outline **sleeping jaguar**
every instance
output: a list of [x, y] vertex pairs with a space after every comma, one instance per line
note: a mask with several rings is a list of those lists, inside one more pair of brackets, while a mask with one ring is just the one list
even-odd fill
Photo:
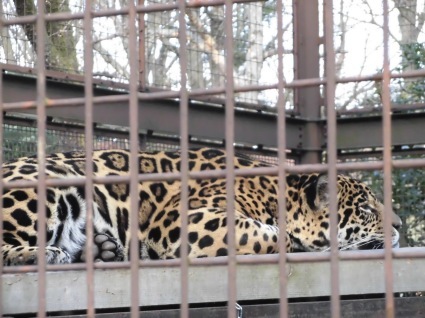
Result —
[[[178, 258], [180, 254], [180, 235], [181, 213], [188, 213], [189, 257], [207, 257], [227, 255], [226, 179], [215, 178], [204, 180], [189, 180], [188, 208], [184, 209], [180, 197], [180, 181], [152, 181], [139, 183], [138, 235], [141, 257], [156, 259]], [[278, 253], [279, 230], [277, 224], [279, 190], [276, 176], [238, 176], [235, 180], [234, 212], [236, 223], [236, 254], [255, 254]], [[330, 247], [327, 177], [322, 174], [287, 175], [285, 192], [287, 213], [286, 252], [305, 251], [326, 251]], [[77, 262], [84, 258], [86, 218], [86, 206], [84, 186], [47, 188], [46, 204], [47, 230], [46, 262], [50, 264]], [[343, 175], [338, 175], [338, 240], [340, 249], [374, 249], [383, 247], [383, 206], [365, 184]], [[130, 235], [129, 225], [130, 203], [129, 184], [94, 184], [93, 201], [95, 241], [100, 249], [96, 254], [99, 259], [107, 261], [128, 260]], [[37, 260], [37, 191], [33, 188], [5, 189], [3, 196], [3, 237], [2, 254], [5, 265], [35, 264]], [[46, 157], [46, 178], [80, 177], [85, 175], [85, 154], [81, 152], [56, 153]], [[93, 152], [94, 176], [125, 175], [129, 173], [129, 152], [125, 150], [102, 150]], [[139, 174], [180, 171], [180, 152], [139, 152], [138, 156]], [[194, 171], [213, 169], [225, 169], [226, 153], [219, 149], [202, 148], [189, 151], [189, 170]], [[3, 177], [5, 182], [16, 180], [36, 180], [38, 174], [36, 157], [25, 157], [3, 164]], [[264, 162], [255, 161], [244, 155], [236, 155], [234, 161], [235, 169], [267, 166]], [[398, 244], [399, 235], [396, 229], [401, 224], [398, 216], [392, 215], [393, 222], [392, 237], [393, 246]]]

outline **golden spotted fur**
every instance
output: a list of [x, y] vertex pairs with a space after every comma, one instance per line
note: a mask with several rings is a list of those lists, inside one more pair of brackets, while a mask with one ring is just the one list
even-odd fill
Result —
[[[206, 257], [227, 255], [226, 179], [215, 178], [206, 180], [190, 180], [188, 210], [184, 209], [180, 201], [180, 181], [145, 182], [139, 183], [139, 211], [130, 211], [130, 192], [128, 184], [95, 184], [93, 194], [94, 227], [96, 235], [113, 243], [113, 257], [108, 260], [128, 259], [130, 237], [129, 228], [130, 212], [138, 213], [139, 225], [138, 240], [150, 259], [176, 258], [180, 256], [180, 235], [181, 213], [188, 213], [189, 225], [189, 257]], [[276, 176], [258, 176], [236, 177], [235, 182], [234, 212], [236, 220], [236, 254], [254, 254], [277, 253], [280, 233], [277, 225], [278, 195], [286, 195], [287, 223], [287, 251], [323, 251], [329, 248], [329, 219], [327, 185], [327, 176], [318, 174], [288, 175], [285, 194], [278, 190]], [[79, 261], [86, 241], [86, 196], [83, 186], [47, 188], [46, 208], [47, 218], [47, 240], [46, 255], [48, 263], [66, 263]], [[338, 175], [338, 211], [339, 221], [338, 238], [341, 249], [381, 248], [383, 244], [383, 206], [365, 184], [343, 175]], [[3, 196], [3, 238], [2, 255], [6, 265], [35, 263], [37, 252], [37, 208], [38, 198], [35, 188], [5, 189]], [[48, 178], [64, 178], [85, 176], [85, 154], [80, 152], [53, 154], [47, 157], [45, 172]], [[93, 152], [94, 176], [129, 175], [129, 152], [124, 150], [102, 150]], [[139, 173], [152, 173], [180, 171], [180, 152], [139, 152]], [[203, 148], [189, 151], [189, 167], [191, 171], [225, 168], [226, 155], [223, 150]], [[38, 176], [36, 157], [25, 157], [3, 164], [3, 178], [5, 182], [16, 180], [36, 180]], [[242, 155], [236, 155], [234, 161], [235, 169], [265, 166], [265, 164]], [[393, 228], [393, 244], [397, 244], [399, 236], [397, 230]], [[395, 218], [394, 225], [399, 225], [399, 219]]]

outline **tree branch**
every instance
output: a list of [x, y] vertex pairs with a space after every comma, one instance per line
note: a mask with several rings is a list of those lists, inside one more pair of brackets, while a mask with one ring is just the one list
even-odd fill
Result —
[[217, 49], [217, 44], [214, 38], [210, 36], [198, 18], [192, 11], [188, 10], [186, 13], [190, 21], [197, 31], [203, 40], [203, 48], [205, 51], [210, 53], [214, 64], [215, 64], [224, 75], [225, 72], [225, 67], [224, 56], [220, 55], [219, 51]]

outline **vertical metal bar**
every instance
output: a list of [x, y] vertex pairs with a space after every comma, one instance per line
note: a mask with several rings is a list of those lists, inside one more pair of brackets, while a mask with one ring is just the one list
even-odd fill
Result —
[[[299, 5], [299, 1], [297, 0], [292, 0], [293, 14], [292, 12], [293, 22], [293, 51], [294, 73], [294, 79], [299, 79], [300, 75], [299, 74], [298, 68], [299, 60], [299, 52], [301, 49], [299, 44], [298, 35], [298, 11], [300, 10]], [[293, 96], [294, 106], [294, 111], [295, 113], [299, 113], [299, 96], [298, 89], [294, 88]]]
[[339, 257], [338, 240], [337, 195], [337, 171], [336, 166], [337, 160], [336, 137], [336, 121], [335, 98], [336, 78], [335, 57], [333, 37], [333, 0], [324, 0], [325, 47], [326, 59], [325, 63], [326, 75], [326, 91], [327, 113], [327, 134], [328, 140], [327, 144], [328, 158], [329, 201], [331, 253], [331, 262], [330, 267], [331, 273], [331, 313], [333, 318], [340, 317], [339, 280]]
[[[294, 0], [293, 4], [294, 6], [294, 45], [295, 79], [320, 78], [319, 34], [319, 21], [318, 0], [300, 1]], [[300, 134], [300, 141], [303, 151], [300, 158], [301, 163], [320, 163], [322, 152], [321, 148], [322, 142], [322, 128], [318, 121], [309, 121], [304, 125], [304, 129]], [[294, 89], [295, 107], [302, 117], [312, 119], [319, 119], [321, 99], [319, 86], [306, 87]]]
[[288, 317], [287, 284], [286, 259], [286, 230], [287, 224], [286, 219], [287, 215], [286, 206], [286, 174], [285, 170], [286, 160], [286, 139], [285, 102], [284, 91], [285, 87], [283, 82], [284, 76], [284, 72], [283, 55], [284, 51], [283, 42], [283, 0], [278, 0], [276, 4], [277, 18], [277, 41], [278, 73], [278, 96], [276, 108], [277, 108], [277, 129], [278, 151], [278, 165], [279, 169], [278, 176], [278, 223], [280, 236], [279, 237], [279, 265], [280, 305], [280, 309], [279, 310], [281, 318]]
[[46, 156], [45, 152], [46, 140], [45, 131], [46, 133], [46, 110], [45, 101], [46, 97], [45, 68], [45, 38], [46, 34], [45, 29], [45, 1], [37, 0], [36, 35], [37, 48], [36, 52], [37, 56], [37, 62], [36, 66], [37, 74], [37, 140], [38, 178], [37, 192], [38, 196], [38, 206], [37, 210], [38, 222], [37, 224], [38, 228], [37, 236], [38, 252], [37, 258], [38, 268], [38, 317], [45, 317], [46, 313], [46, 227], [47, 223], [46, 218], [46, 185], [45, 164]]
[[139, 317], [139, 243], [138, 232], [139, 228], [138, 198], [139, 200], [138, 189], [139, 185], [138, 180], [139, 169], [138, 160], [138, 153], [139, 147], [138, 132], [138, 84], [139, 74], [138, 55], [136, 43], [137, 43], [137, 31], [136, 24], [137, 18], [136, 13], [135, 0], [129, 1], [128, 23], [129, 31], [129, 54], [130, 72], [129, 87], [130, 91], [129, 106], [130, 140], [130, 161], [129, 165], [130, 179], [130, 252], [131, 263], [130, 265], [131, 279], [131, 318]]
[[86, 161], [85, 170], [86, 180], [85, 184], [86, 204], [86, 242], [85, 246], [86, 252], [86, 269], [87, 291], [87, 317], [95, 317], [94, 269], [93, 262], [94, 264], [93, 244], [94, 235], [93, 206], [93, 166], [92, 162], [93, 150], [93, 82], [93, 52], [92, 33], [93, 29], [92, 20], [92, 0], [85, 0], [83, 24], [84, 48], [84, 68], [85, 72], [84, 83], [85, 105], [84, 104], [85, 118], [85, 143]]
[[[3, 103], [3, 76], [2, 67], [0, 64], [0, 149], [4, 150], [3, 145], [4, 132]], [[3, 241], [3, 212], [0, 212], [0, 252], [2, 251]], [[0, 287], [3, 286], [3, 269], [4, 265], [3, 261], [3, 257], [0, 257]], [[0, 317], [3, 317], [3, 288], [1, 287], [0, 290]], [[3, 163], [3, 151], [0, 151], [0, 167]], [[3, 211], [3, 200], [1, 197], [0, 202], [0, 211]], [[0, 193], [3, 193], [3, 180], [0, 183]], [[2, 17], [0, 17], [0, 29], [3, 27], [2, 22]], [[3, 173], [2, 176], [3, 178]]]
[[[139, 47], [139, 87], [142, 91], [146, 90], [146, 75], [147, 77], [146, 70], [146, 52], [145, 47], [146, 43], [145, 22], [145, 14], [141, 12], [138, 16], [138, 21], [139, 35], [138, 39]], [[142, 7], [145, 3], [145, 0], [138, 0], [138, 4]]]
[[180, 132], [181, 162], [181, 205], [180, 209], [181, 221], [181, 246], [180, 250], [181, 264], [180, 268], [181, 272], [181, 306], [180, 317], [184, 318], [189, 316], [189, 294], [188, 290], [189, 286], [189, 277], [188, 272], [189, 268], [188, 251], [188, 195], [189, 174], [188, 141], [188, 110], [187, 71], [188, 66], [187, 53], [187, 47], [186, 12], [186, 1], [180, 0], [178, 4], [179, 15], [178, 19], [179, 23], [179, 45], [180, 67], [180, 111], [179, 115]]
[[391, 108], [390, 85], [389, 45], [389, 19], [388, 0], [383, 0], [383, 41], [384, 47], [382, 89], [383, 117], [383, 162], [384, 166], [383, 170], [384, 174], [384, 205], [385, 209], [384, 218], [384, 233], [385, 255], [385, 283], [386, 305], [386, 317], [391, 318], [395, 317], [394, 308], [393, 281], [392, 246], [391, 238], [392, 234], [392, 224], [391, 220], [392, 208], [392, 170], [391, 137]]
[[225, 139], [227, 156], [226, 157], [226, 190], [227, 212], [228, 242], [228, 318], [234, 318], [236, 314], [235, 306], [236, 302], [236, 264], [235, 229], [234, 194], [235, 173], [234, 175], [234, 109], [234, 84], [233, 69], [234, 65], [233, 32], [232, 16], [233, 10], [233, 4], [231, 0], [225, 0], [225, 82]]

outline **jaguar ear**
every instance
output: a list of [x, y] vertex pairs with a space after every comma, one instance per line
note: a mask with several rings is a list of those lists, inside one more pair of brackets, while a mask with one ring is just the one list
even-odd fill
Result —
[[313, 211], [321, 210], [327, 206], [329, 201], [328, 186], [328, 176], [325, 174], [320, 174], [315, 177], [310, 184], [305, 188], [305, 192], [308, 206]]
[[319, 205], [327, 205], [329, 201], [328, 178], [327, 174], [320, 174], [317, 181], [316, 190], [317, 196], [319, 200]]

